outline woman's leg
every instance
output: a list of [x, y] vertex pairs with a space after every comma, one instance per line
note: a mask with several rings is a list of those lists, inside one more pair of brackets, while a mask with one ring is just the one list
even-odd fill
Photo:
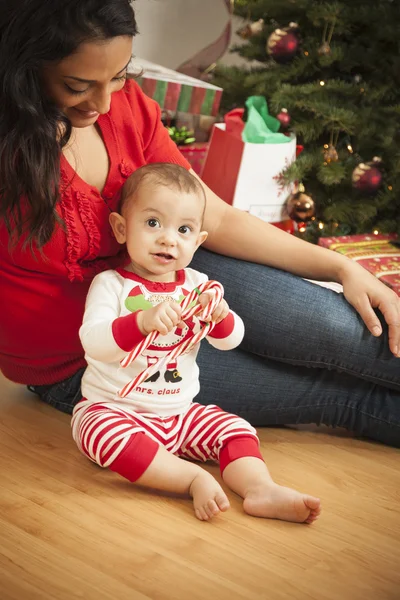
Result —
[[39, 396], [41, 400], [64, 413], [71, 414], [76, 404], [82, 399], [81, 386], [81, 380], [85, 370], [83, 367], [77, 371], [74, 375], [66, 379], [51, 385], [29, 385], [27, 386], [29, 390]]
[[256, 355], [296, 365], [333, 369], [351, 374], [400, 391], [400, 359], [394, 357], [389, 349], [386, 325], [382, 324], [384, 332], [378, 339], [372, 336], [356, 312], [345, 299], [343, 295], [311, 283], [285, 272], [255, 264], [228, 258], [203, 250], [199, 250], [190, 266], [206, 273], [210, 279], [216, 279], [224, 285], [227, 302], [244, 320], [246, 331], [241, 348]]
[[321, 423], [332, 426], [344, 427], [360, 435], [391, 445], [400, 447], [400, 393], [359, 378], [327, 369], [311, 369], [306, 367], [296, 366], [262, 358], [240, 350], [220, 352], [203, 341], [198, 357], [200, 372], [200, 392], [195, 401], [205, 404], [215, 403], [227, 412], [232, 412], [244, 418], [256, 427], [274, 425]]
[[196, 400], [203, 403], [216, 403], [225, 410], [238, 414], [257, 426], [277, 424], [318, 423], [345, 427], [355, 432], [392, 445], [400, 446], [400, 360], [393, 357], [388, 348], [386, 327], [380, 339], [371, 336], [355, 312], [342, 296], [281, 271], [223, 257], [200, 249], [191, 265], [223, 283], [228, 304], [244, 319], [247, 333], [241, 348], [227, 353], [219, 352], [203, 342], [199, 355], [201, 390]]

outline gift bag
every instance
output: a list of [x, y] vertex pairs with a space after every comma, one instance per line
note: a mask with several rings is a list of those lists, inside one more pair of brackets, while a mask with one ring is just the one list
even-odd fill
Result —
[[242, 120], [243, 109], [236, 109], [225, 116], [225, 123], [214, 125], [208, 152], [202, 174], [203, 181], [222, 199], [233, 206], [246, 211], [268, 222], [277, 222], [285, 218], [283, 207], [286, 199], [292, 190], [292, 186], [284, 186], [282, 172], [296, 159], [296, 138], [294, 134], [287, 136], [277, 131], [280, 126], [279, 121], [268, 114], [265, 98], [253, 97], [258, 100], [246, 103], [248, 111], [246, 124]]

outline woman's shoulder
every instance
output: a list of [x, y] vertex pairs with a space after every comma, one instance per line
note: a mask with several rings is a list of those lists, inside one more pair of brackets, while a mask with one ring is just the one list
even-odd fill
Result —
[[170, 137], [161, 120], [161, 110], [159, 104], [144, 93], [137, 82], [132, 79], [128, 79], [123, 89], [113, 95], [110, 112], [105, 116], [107, 120], [111, 118], [111, 123], [117, 142], [125, 156], [137, 156], [138, 152], [142, 152], [141, 159], [143, 165], [152, 162], [170, 162], [179, 164], [190, 170], [190, 165], [183, 157], [176, 145]]
[[153, 100], [144, 94], [137, 82], [133, 79], [127, 79], [126, 83], [123, 89], [113, 95], [111, 107], [111, 114], [119, 113], [123, 116], [130, 118], [134, 118], [135, 122], [140, 126], [141, 122], [147, 125], [158, 120], [160, 111], [158, 104]]
[[123, 89], [113, 94], [111, 106], [107, 118], [111, 119], [113, 128], [117, 135], [119, 145], [129, 148], [140, 147], [145, 151], [152, 145], [155, 134], [159, 130], [161, 123], [161, 113], [159, 105], [153, 100], [144, 94], [137, 82], [131, 79], [128, 79]]

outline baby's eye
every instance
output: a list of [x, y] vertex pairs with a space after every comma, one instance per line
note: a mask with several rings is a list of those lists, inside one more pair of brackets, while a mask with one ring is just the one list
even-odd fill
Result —
[[190, 232], [191, 230], [192, 229], [188, 226], [183, 226], [179, 227], [179, 233], [186, 234]]
[[147, 224], [148, 226], [153, 228], [160, 227], [160, 224], [158, 220], [154, 218], [152, 218], [147, 220]]

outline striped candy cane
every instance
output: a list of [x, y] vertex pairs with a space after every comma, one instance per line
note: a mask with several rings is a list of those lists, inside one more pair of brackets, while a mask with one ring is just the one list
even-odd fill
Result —
[[[166, 364], [177, 358], [180, 355], [188, 351], [210, 333], [216, 324], [204, 320], [210, 317], [222, 299], [224, 292], [222, 285], [215, 281], [207, 281], [193, 290], [184, 298], [180, 304], [182, 310], [181, 321], [187, 319], [197, 314], [201, 324], [201, 328], [199, 332], [184, 340], [175, 348], [144, 370], [134, 379], [123, 387], [118, 393], [120, 397], [124, 398], [134, 389], [147, 379], [155, 372], [159, 370]], [[123, 368], [127, 367], [154, 342], [155, 339], [160, 335], [158, 331], [153, 331], [128, 354], [120, 363]], [[214, 298], [203, 308], [198, 301], [198, 297], [204, 292], [211, 289], [215, 290]]]

